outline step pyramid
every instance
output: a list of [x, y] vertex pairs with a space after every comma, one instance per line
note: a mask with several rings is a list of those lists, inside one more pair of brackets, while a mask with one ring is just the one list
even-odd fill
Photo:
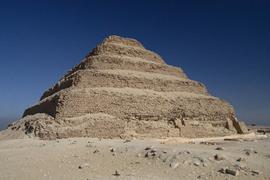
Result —
[[88, 137], [111, 138], [119, 137], [123, 138], [128, 137], [152, 137], [156, 138], [177, 137], [198, 137], [221, 136], [239, 133], [247, 133], [246, 128], [244, 123], [237, 120], [233, 107], [228, 103], [216, 97], [211, 96], [203, 84], [189, 79], [181, 68], [167, 65], [161, 57], [157, 54], [144, 48], [142, 44], [135, 39], [125, 38], [117, 36], [109, 36], [100, 44], [95, 48], [77, 65], [63, 76], [55, 85], [44, 92], [39, 102], [25, 110], [23, 118], [8, 128], [15, 130], [22, 130], [25, 134], [37, 136], [43, 139], [48, 139], [74, 137]]

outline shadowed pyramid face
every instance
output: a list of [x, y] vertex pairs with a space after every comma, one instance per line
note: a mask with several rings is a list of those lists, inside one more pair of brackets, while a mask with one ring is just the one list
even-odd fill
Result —
[[167, 65], [160, 56], [144, 48], [142, 44], [136, 40], [117, 36], [109, 36], [102, 43], [92, 50], [80, 64], [76, 66], [60, 79], [56, 85], [44, 92], [40, 101], [35, 105], [27, 109], [24, 113], [24, 117], [20, 122], [27, 122], [24, 130], [31, 129], [31, 133], [42, 138], [57, 138], [83, 136], [100, 137], [106, 138], [132, 136], [141, 137], [193, 137], [218, 136], [231, 134], [242, 131], [244, 132], [243, 128], [235, 118], [234, 111], [231, 105], [215, 97], [209, 95], [204, 85], [198, 82], [188, 79], [184, 72], [179, 68]]

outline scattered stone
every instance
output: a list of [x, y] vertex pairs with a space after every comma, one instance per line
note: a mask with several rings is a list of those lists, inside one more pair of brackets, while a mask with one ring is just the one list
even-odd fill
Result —
[[140, 162], [138, 161], [133, 162], [129, 163], [133, 165], [134, 164], [140, 164]]
[[114, 174], [112, 175], [116, 176], [120, 176], [120, 173], [116, 170]]
[[244, 164], [239, 163], [234, 165], [233, 164], [234, 168], [236, 168], [238, 170], [242, 170], [246, 172], [250, 172], [250, 169]]
[[217, 153], [214, 157], [214, 159], [218, 161], [225, 160], [227, 158], [225, 156], [218, 154]]
[[257, 170], [253, 170], [251, 171], [252, 175], [258, 175], [263, 174], [259, 171]]
[[179, 166], [179, 162], [175, 161], [174, 161], [170, 163], [170, 167], [173, 169], [177, 168]]
[[183, 163], [185, 165], [189, 163], [188, 161], [184, 160]]
[[143, 150], [149, 150], [153, 148], [152, 146], [151, 147], [147, 147]]
[[239, 171], [238, 170], [234, 170], [226, 168], [225, 171], [226, 174], [229, 174], [234, 176], [238, 176], [239, 175]]
[[186, 154], [191, 154], [191, 152], [187, 150], [186, 150], [182, 152], [177, 153], [179, 154], [183, 154], [181, 153]]
[[191, 154], [191, 152], [189, 151], [185, 151], [186, 154]]
[[203, 163], [203, 167], [208, 167], [208, 164], [207, 163]]
[[100, 152], [100, 151], [96, 149], [96, 150], [93, 151], [94, 154]]
[[85, 163], [83, 164], [78, 166], [79, 169], [81, 169], [91, 166], [87, 163]]
[[193, 165], [198, 166], [202, 165], [201, 164], [199, 161], [195, 161], [194, 163], [193, 161]]
[[208, 161], [206, 159], [198, 156], [195, 156], [192, 158], [196, 159], [200, 160], [198, 161], [202, 163]]
[[156, 153], [157, 151], [157, 149], [152, 149], [151, 148], [150, 153]]
[[242, 150], [246, 153], [245, 154], [249, 156], [250, 155], [253, 153], [253, 154], [257, 154], [258, 152], [255, 150], [251, 148], [250, 149], [246, 149]]
[[147, 158], [150, 157], [150, 153], [149, 152], [145, 152], [147, 153], [143, 156]]
[[238, 176], [240, 174], [239, 171], [239, 170], [230, 169], [227, 167], [223, 168], [222, 168], [218, 171], [225, 174], [229, 174], [234, 176]]
[[204, 142], [200, 142], [200, 144], [211, 145], [216, 145], [216, 143], [215, 142], [211, 142], [203, 141]]
[[159, 154], [158, 158], [162, 160], [164, 162], [166, 162], [168, 160], [169, 156], [167, 154], [163, 153], [161, 154]]
[[247, 159], [241, 157], [239, 158], [235, 161], [241, 162], [245, 162], [246, 160]]
[[150, 156], [152, 158], [157, 156], [157, 149], [156, 149], [152, 147], [147, 147], [143, 150], [147, 151], [145, 155], [145, 157], [149, 158]]
[[157, 155], [156, 152], [154, 152], [148, 151], [147, 153], [146, 151], [145, 157], [148, 158], [153, 158]]
[[224, 150], [224, 148], [222, 147], [216, 147], [215, 150]]
[[110, 148], [110, 152], [115, 152], [115, 149], [114, 148]]

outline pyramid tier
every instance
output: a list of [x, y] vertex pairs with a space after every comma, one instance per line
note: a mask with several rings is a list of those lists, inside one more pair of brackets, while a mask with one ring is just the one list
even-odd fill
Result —
[[128, 87], [142, 89], [151, 89], [157, 91], [162, 91], [166, 92], [175, 91], [180, 91], [191, 92], [201, 94], [207, 94], [207, 91], [203, 84], [185, 78], [181, 78], [174, 76], [155, 73], [142, 72], [136, 71], [124, 70], [115, 69], [111, 70], [79, 70], [64, 79], [58, 83], [52, 88], [47, 91], [42, 95], [41, 100], [63, 89], [76, 86], [81, 88], [94, 87], [112, 87], [119, 88]]
[[159, 63], [163, 64], [165, 63], [163, 59], [157, 54], [153, 52], [148, 50], [141, 47], [139, 47], [127, 45], [117, 43], [109, 42], [103, 42], [103, 43], [99, 45], [95, 48], [92, 51], [88, 56], [98, 55], [102, 54], [113, 55], [127, 56], [132, 57], [142, 58], [155, 63]]
[[204, 123], [210, 123], [214, 126], [220, 126], [225, 127], [228, 118], [232, 117], [234, 113], [232, 106], [225, 102], [220, 100], [217, 98], [210, 96], [185, 92], [159, 92], [151, 90], [146, 90], [131, 88], [105, 88], [96, 88], [66, 89], [44, 99], [37, 104], [31, 107], [24, 112], [24, 116], [39, 113], [46, 113], [58, 119], [70, 118], [91, 113], [105, 113], [121, 119], [129, 120], [148, 121], [168, 121], [174, 118], [179, 118], [188, 122], [198, 121]]
[[85, 61], [84, 68], [105, 69], [114, 69], [133, 70], [145, 72], [153, 72], [162, 74], [173, 75], [179, 77], [186, 78], [186, 76], [184, 72], [183, 72], [181, 68], [176, 67], [165, 64], [157, 63], [152, 62], [142, 58], [125, 56], [115, 55], [99, 55], [95, 56], [91, 56]]
[[133, 70], [145, 72], [153, 72], [163, 74], [172, 75], [183, 78], [187, 78], [187, 77], [181, 68], [172, 66], [165, 64], [156, 63], [146, 60], [142, 58], [125, 56], [115, 55], [97, 55], [93, 56], [90, 56], [84, 59], [81, 63], [77, 65], [69, 71], [68, 72], [63, 78], [67, 77], [73, 73], [79, 70], [86, 69], [116, 69], [129, 70]]

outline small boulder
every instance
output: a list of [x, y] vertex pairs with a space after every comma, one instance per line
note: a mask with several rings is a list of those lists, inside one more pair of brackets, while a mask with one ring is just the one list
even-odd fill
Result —
[[249, 156], [249, 155], [253, 154], [257, 154], [258, 152], [255, 150], [251, 148], [250, 149], [246, 149], [242, 150], [246, 153], [245, 154]]
[[195, 161], [194, 163], [193, 161], [193, 165], [198, 166], [202, 165], [201, 164], [199, 161]]
[[251, 171], [252, 175], [258, 175], [263, 174], [259, 171], [257, 170], [253, 170]]
[[177, 168], [179, 166], [179, 162], [175, 161], [173, 161], [170, 163], [170, 167], [173, 169]]
[[78, 166], [79, 169], [82, 169], [90, 166], [90, 164], [88, 163], [83, 163], [83, 164]]
[[147, 150], [145, 151], [152, 149], [154, 147], [147, 147], [143, 150]]
[[226, 174], [229, 174], [234, 176], [238, 176], [239, 174], [239, 170], [235, 170], [226, 168], [225, 171]]
[[235, 161], [241, 162], [245, 162], [246, 160], [247, 159], [241, 157], [239, 158]]
[[240, 174], [239, 171], [240, 170], [232, 169], [231, 169], [227, 167], [223, 168], [222, 168], [218, 171], [225, 174], [229, 174], [234, 176], [238, 176]]
[[220, 154], [216, 154], [214, 157], [214, 159], [218, 161], [225, 160], [226, 158], [226, 157]]
[[112, 152], [112, 153], [116, 151], [114, 148], [110, 148], [110, 152]]
[[224, 148], [222, 147], [216, 147], [215, 150], [224, 150]]

